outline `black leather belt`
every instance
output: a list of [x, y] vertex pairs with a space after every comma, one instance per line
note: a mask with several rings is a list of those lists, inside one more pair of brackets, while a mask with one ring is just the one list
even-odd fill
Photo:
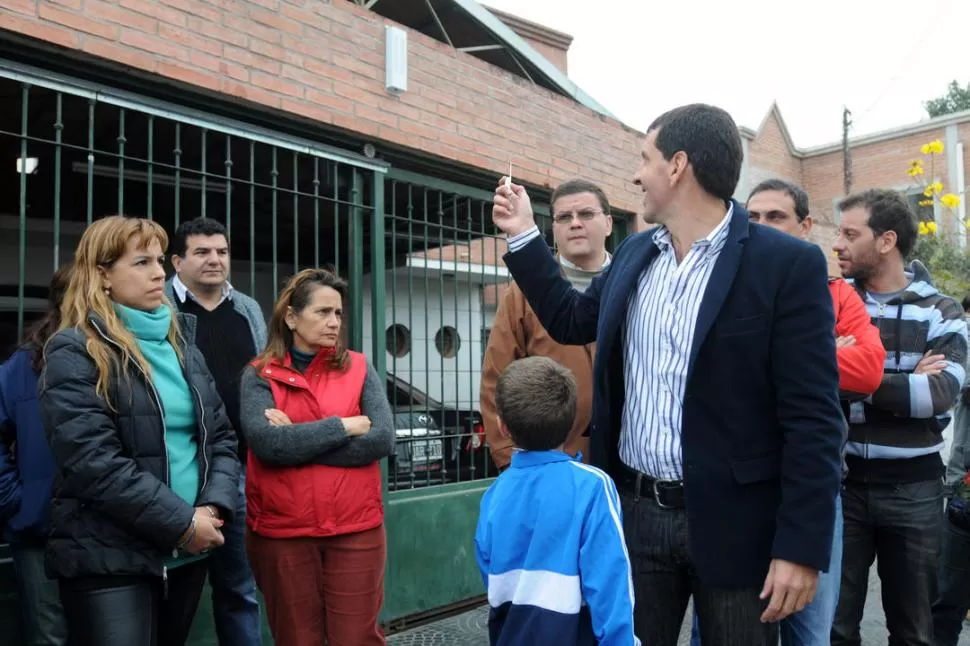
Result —
[[616, 479], [618, 488], [633, 497], [635, 502], [642, 498], [652, 498], [661, 509], [680, 509], [685, 507], [683, 480], [657, 480], [639, 472], [627, 469], [621, 477]]

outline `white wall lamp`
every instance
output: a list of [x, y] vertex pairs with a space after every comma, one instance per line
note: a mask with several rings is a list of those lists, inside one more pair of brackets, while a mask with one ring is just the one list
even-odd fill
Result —
[[388, 25], [384, 28], [386, 38], [385, 45], [385, 86], [387, 91], [393, 94], [400, 94], [407, 91], [407, 78], [408, 74], [407, 65], [407, 30], [396, 26]]

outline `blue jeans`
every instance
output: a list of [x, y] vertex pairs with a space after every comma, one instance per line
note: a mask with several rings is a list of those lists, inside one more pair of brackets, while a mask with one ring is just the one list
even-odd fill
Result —
[[226, 544], [212, 552], [208, 559], [209, 580], [212, 591], [212, 601], [214, 621], [220, 646], [259, 646], [261, 637], [260, 609], [257, 597], [257, 590], [245, 548], [245, 520], [246, 516], [245, 471], [243, 467], [239, 481], [240, 489], [237, 507], [233, 521], [225, 525], [223, 529]]
[[61, 603], [58, 582], [46, 576], [44, 564], [44, 547], [12, 547], [12, 555], [19, 594], [19, 601], [24, 627], [23, 646], [62, 646], [67, 644], [68, 633], [66, 621]]
[[[788, 617], [781, 622], [780, 631], [782, 646], [828, 646], [830, 642], [830, 634], [839, 597], [841, 575], [843, 532], [843, 518], [841, 496], [837, 496], [835, 521], [832, 550], [828, 571], [820, 574], [815, 596], [812, 602], [801, 611]], [[691, 640], [691, 646], [701, 646], [698, 617], [694, 612]]]

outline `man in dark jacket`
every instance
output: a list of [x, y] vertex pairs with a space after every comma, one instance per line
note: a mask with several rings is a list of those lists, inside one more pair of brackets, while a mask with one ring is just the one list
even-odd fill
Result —
[[492, 219], [510, 238], [505, 263], [549, 334], [560, 343], [597, 343], [589, 462], [608, 471], [621, 491], [626, 538], [634, 571], [636, 631], [643, 642], [658, 646], [675, 646], [689, 598], [693, 595], [705, 644], [739, 646], [778, 644], [777, 622], [812, 601], [819, 571], [827, 569], [831, 553], [836, 496], [841, 478], [842, 415], [839, 405], [834, 316], [824, 255], [817, 246], [748, 221], [748, 213], [732, 198], [742, 165], [742, 146], [736, 125], [724, 110], [696, 103], [662, 114], [648, 129], [634, 181], [644, 193], [644, 220], [655, 229], [632, 236], [619, 246], [608, 269], [582, 294], [568, 284], [535, 227], [528, 195], [522, 186], [498, 186]]
[[166, 285], [167, 296], [176, 309], [195, 323], [196, 343], [206, 360], [237, 436], [241, 464], [240, 489], [235, 520], [223, 529], [227, 543], [209, 558], [209, 580], [212, 591], [212, 605], [217, 635], [221, 646], [256, 646], [260, 645], [261, 627], [256, 585], [245, 551], [245, 527], [246, 509], [245, 486], [247, 448], [240, 429], [240, 380], [244, 366], [266, 345], [266, 327], [261, 309], [253, 299], [235, 290], [229, 282], [230, 251], [225, 228], [218, 221], [208, 218], [197, 218], [181, 224], [173, 237], [172, 260], [177, 273]]

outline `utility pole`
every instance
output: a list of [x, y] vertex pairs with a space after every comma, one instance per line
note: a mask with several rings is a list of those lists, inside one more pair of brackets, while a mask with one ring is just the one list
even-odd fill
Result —
[[852, 124], [851, 117], [851, 113], [848, 108], [844, 106], [843, 111], [843, 136], [842, 143], [843, 165], [843, 182], [845, 195], [850, 195], [852, 184], [852, 169], [851, 156], [849, 142], [849, 129]]

